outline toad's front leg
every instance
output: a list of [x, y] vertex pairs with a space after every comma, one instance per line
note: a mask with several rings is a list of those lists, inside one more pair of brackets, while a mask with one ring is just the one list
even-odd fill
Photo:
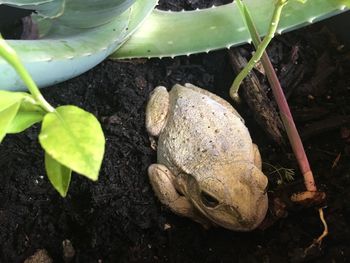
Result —
[[169, 169], [165, 166], [161, 164], [152, 164], [148, 169], [148, 173], [151, 184], [156, 195], [162, 203], [169, 207], [172, 211], [178, 215], [188, 217], [201, 224], [207, 229], [211, 224], [207, 219], [198, 214], [195, 209], [191, 202], [184, 196], [179, 194], [175, 187], [174, 181], [175, 177]]

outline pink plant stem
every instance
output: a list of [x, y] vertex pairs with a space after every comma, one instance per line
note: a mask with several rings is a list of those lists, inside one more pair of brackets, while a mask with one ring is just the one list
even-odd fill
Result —
[[[264, 51], [261, 57], [261, 61], [265, 70], [267, 77], [269, 81], [276, 101], [280, 111], [280, 115], [287, 133], [289, 140], [304, 178], [304, 181], [307, 191], [313, 192], [317, 191], [317, 189], [309, 163], [300, 137], [295, 125], [291, 112], [279, 81], [272, 64], [268, 56], [266, 51]], [[262, 42], [258, 32], [247, 7], [243, 4], [241, 0], [235, 0], [240, 10], [251, 36], [256, 50], [258, 50]], [[275, 11], [280, 8], [280, 13], [287, 2], [288, 1], [280, 0], [275, 2]], [[276, 29], [280, 17], [279, 15], [272, 18], [271, 24], [270, 28]], [[270, 35], [274, 35], [275, 31], [272, 31]]]
[[283, 122], [290, 142], [294, 153], [298, 162], [301, 171], [304, 177], [305, 188], [309, 191], [317, 191], [317, 189], [309, 163], [300, 137], [295, 125], [291, 112], [279, 81], [271, 63], [266, 52], [264, 52], [261, 60], [263, 65], [265, 69], [273, 69], [271, 70], [266, 70], [266, 74], [269, 81], [271, 85], [273, 94], [278, 105], [280, 111], [280, 115]]

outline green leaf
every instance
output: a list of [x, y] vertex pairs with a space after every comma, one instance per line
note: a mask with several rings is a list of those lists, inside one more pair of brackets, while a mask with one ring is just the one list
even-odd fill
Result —
[[39, 106], [31, 95], [27, 93], [22, 92], [18, 92], [0, 91], [0, 118], [5, 122], [5, 117], [2, 113], [6, 115], [10, 113], [15, 113], [10, 110], [3, 113], [3, 111], [8, 109], [15, 104], [19, 103], [20, 105], [19, 110], [18, 108], [14, 118], [11, 117], [11, 121], [6, 126], [6, 130], [5, 130], [5, 125], [3, 122], [0, 129], [7, 133], [17, 133], [22, 131], [39, 121], [44, 117], [45, 111]]
[[58, 162], [52, 158], [49, 154], [45, 153], [45, 166], [47, 175], [49, 179], [49, 180], [55, 189], [59, 192], [62, 197], [65, 197], [68, 191], [69, 186], [71, 178], [71, 170]]
[[93, 180], [97, 180], [104, 153], [105, 141], [102, 129], [96, 118], [91, 114], [77, 107], [71, 105], [58, 107], [55, 112], [46, 114], [43, 120], [42, 127], [39, 137], [40, 144], [49, 155], [58, 162], [70, 169]]
[[26, 96], [30, 96], [29, 94], [21, 92], [13, 92], [0, 90], [0, 112], [11, 106], [19, 101], [20, 101]]
[[16, 115], [20, 106], [21, 102], [26, 95], [28, 95], [29, 94], [18, 92], [17, 92], [0, 91], [0, 143], [1, 143], [7, 132], [8, 127], [9, 127]]
[[296, 0], [296, 1], [301, 3], [304, 4], [309, 0]]
[[340, 3], [345, 5], [346, 7], [350, 8], [350, 0], [337, 0], [341, 2]]
[[0, 112], [0, 143], [1, 143], [7, 132], [7, 130], [11, 123], [15, 117], [20, 106], [20, 101], [18, 101], [6, 108], [1, 111]]
[[30, 100], [26, 98], [26, 99], [22, 100], [22, 102], [18, 111], [15, 117], [7, 129], [7, 133], [20, 133], [34, 124], [41, 121], [45, 115], [47, 113], [32, 99]]
[[44, 116], [45, 115], [40, 112], [29, 112], [18, 110], [17, 114], [13, 120], [10, 124], [7, 129], [7, 133], [12, 134], [19, 133], [25, 130], [30, 127], [36, 123], [40, 122], [43, 118]]

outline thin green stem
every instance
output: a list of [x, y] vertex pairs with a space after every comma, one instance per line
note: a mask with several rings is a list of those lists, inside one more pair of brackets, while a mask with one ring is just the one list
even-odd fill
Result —
[[48, 112], [52, 112], [56, 110], [44, 99], [44, 98], [40, 92], [39, 89], [28, 72], [25, 68], [21, 62], [14, 49], [10, 46], [7, 43], [0, 35], [0, 56], [1, 56], [14, 68], [25, 84], [33, 97], [36, 101], [44, 110]]
[[[256, 51], [245, 67], [238, 75], [235, 79], [230, 89], [230, 96], [236, 101], [238, 97], [238, 91], [241, 84], [243, 80], [249, 73], [260, 59], [271, 40], [274, 36], [277, 29], [283, 7], [287, 2], [287, 0], [278, 0], [275, 5], [275, 7], [271, 21], [270, 26], [266, 35], [263, 40], [258, 47]], [[238, 6], [243, 4], [238, 0]]]

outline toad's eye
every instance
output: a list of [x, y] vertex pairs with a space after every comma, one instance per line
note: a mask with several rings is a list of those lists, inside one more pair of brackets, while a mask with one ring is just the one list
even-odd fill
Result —
[[214, 208], [219, 205], [219, 201], [214, 197], [208, 193], [204, 191], [202, 191], [200, 196], [201, 198], [202, 203], [206, 206], [210, 208]]

